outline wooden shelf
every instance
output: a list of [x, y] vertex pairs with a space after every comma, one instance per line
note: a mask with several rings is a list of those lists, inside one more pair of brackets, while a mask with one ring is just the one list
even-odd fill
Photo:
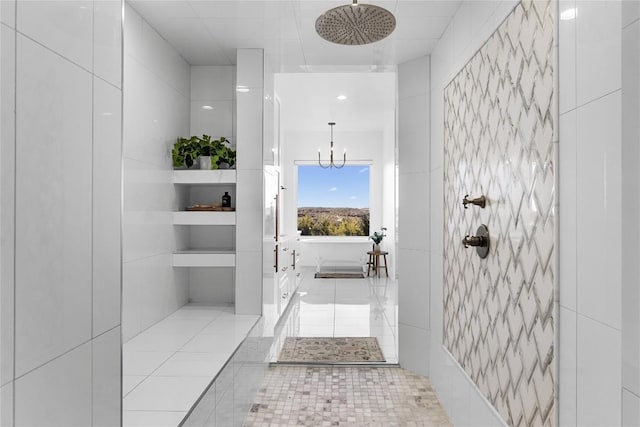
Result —
[[173, 180], [174, 184], [187, 184], [191, 185], [198, 184], [236, 184], [236, 169], [224, 169], [222, 170], [173, 170]]
[[179, 251], [173, 254], [173, 267], [235, 267], [235, 250], [215, 249], [190, 249]]
[[180, 211], [173, 213], [173, 225], [236, 225], [236, 211]]

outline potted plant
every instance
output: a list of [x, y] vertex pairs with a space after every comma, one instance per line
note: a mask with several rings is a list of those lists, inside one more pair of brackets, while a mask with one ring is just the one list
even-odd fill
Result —
[[213, 169], [234, 167], [237, 152], [227, 145], [230, 141], [224, 137], [214, 140], [209, 135], [203, 134], [202, 137], [194, 136], [187, 138], [179, 137], [173, 147], [172, 152], [173, 168], [191, 168], [197, 161], [200, 169], [208, 170]]
[[172, 159], [174, 168], [192, 168], [200, 152], [200, 138], [193, 136], [188, 138], [179, 137], [173, 147], [172, 152]]
[[385, 227], [381, 227], [379, 232], [374, 232], [373, 235], [369, 236], [369, 237], [374, 243], [373, 247], [373, 251], [380, 251], [380, 245], [384, 237], [386, 237], [386, 235], [384, 232], [388, 229]]

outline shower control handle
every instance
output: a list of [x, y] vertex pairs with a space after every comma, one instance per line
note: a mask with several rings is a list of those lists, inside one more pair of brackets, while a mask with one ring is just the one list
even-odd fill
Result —
[[475, 236], [466, 235], [462, 241], [465, 248], [471, 247], [475, 247], [477, 253], [479, 257], [483, 259], [487, 257], [489, 253], [490, 246], [490, 242], [489, 231], [486, 225], [482, 224], [478, 228]]
[[462, 241], [462, 242], [466, 249], [470, 246], [475, 247], [486, 247], [487, 245], [487, 239], [483, 236], [471, 236], [467, 235]]
[[469, 208], [468, 207], [467, 204], [471, 204], [484, 208], [486, 207], [486, 198], [484, 195], [474, 199], [468, 200], [469, 195], [467, 193], [463, 199], [462, 203], [465, 209]]

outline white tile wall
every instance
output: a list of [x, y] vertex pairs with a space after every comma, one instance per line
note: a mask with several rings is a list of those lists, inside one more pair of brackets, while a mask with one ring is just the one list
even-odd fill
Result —
[[[39, 1], [17, 1], [17, 30], [41, 44], [56, 52], [88, 71], [93, 71], [93, 21], [94, 15], [93, 10], [94, 6], [92, 0], [72, 0], [61, 2]], [[112, 25], [120, 23], [116, 21], [111, 23], [111, 29], [118, 28]], [[110, 27], [104, 27], [103, 31], [108, 31]]]
[[43, 366], [15, 380], [15, 426], [86, 426], [91, 425], [92, 415], [92, 379], [91, 356], [91, 343], [85, 343]]
[[[621, 93], [622, 105], [622, 192], [625, 196], [622, 203], [622, 228], [625, 237], [622, 242], [622, 339], [623, 385], [630, 394], [625, 397], [630, 400], [640, 394], [640, 309], [640, 291], [638, 286], [640, 246], [636, 238], [640, 235], [640, 226], [637, 221], [640, 210], [640, 172], [637, 166], [640, 159], [640, 84], [638, 77], [640, 70], [640, 22], [638, 18], [638, 10], [632, 10], [632, 2], [624, 1], [623, 6], [623, 17], [635, 17], [634, 21], [622, 29], [622, 89]], [[623, 404], [623, 415], [626, 423], [628, 419], [628, 405]]]
[[184, 271], [174, 270], [171, 266], [171, 256], [176, 246], [171, 214], [178, 204], [172, 179], [170, 150], [178, 136], [189, 136], [190, 82], [190, 67], [171, 46], [150, 27], [128, 4], [125, 11], [124, 83], [124, 194], [123, 241], [123, 337], [125, 341], [162, 319], [187, 302], [188, 288]]
[[[621, 218], [621, 139], [620, 130], [621, 100], [619, 91], [577, 109], [577, 140], [580, 144], [580, 148], [577, 152], [577, 187], [576, 191], [578, 219], [576, 223], [577, 243], [576, 261], [578, 266], [577, 279], [578, 286], [577, 299], [578, 312], [602, 322], [619, 330], [621, 326], [620, 312], [621, 308], [621, 241], [622, 237]], [[602, 254], [597, 254], [587, 249], [591, 238], [602, 242]], [[602, 286], [607, 282], [610, 286]]]
[[122, 401], [121, 395], [122, 391], [121, 336], [121, 330], [118, 326], [95, 338], [92, 344], [92, 376], [93, 380], [92, 399], [92, 425], [107, 427], [120, 425]]
[[[559, 247], [559, 257], [564, 261], [558, 266], [560, 305], [575, 310], [577, 306], [577, 296], [576, 292], [577, 282], [577, 263], [576, 259], [577, 225], [575, 219], [577, 215], [577, 168], [576, 164], [577, 160], [576, 110], [560, 115], [560, 131], [559, 156], [562, 160], [558, 171], [559, 175], [559, 199], [561, 203], [559, 213], [559, 238], [561, 243]], [[563, 71], [560, 69], [561, 77]]]
[[430, 182], [429, 163], [430, 120], [429, 113], [429, 103], [430, 59], [426, 56], [398, 65], [398, 163], [399, 167], [398, 186], [398, 244], [399, 254], [398, 258], [399, 302], [399, 345], [398, 355], [400, 363], [403, 367], [426, 375], [429, 370], [429, 362], [425, 355], [429, 354], [429, 307], [430, 283], [424, 278], [430, 276], [429, 230], [429, 186]]
[[[1, 223], [2, 245], [1, 369], [0, 424], [5, 425], [113, 425], [119, 423], [121, 394], [119, 371], [120, 349], [120, 234], [121, 90], [121, 1], [16, 2], [9, 0], [0, 5], [1, 35], [0, 110], [2, 123], [0, 180], [2, 199]], [[107, 376], [92, 372], [92, 348], [99, 349], [96, 360]], [[92, 296], [101, 302], [95, 306]], [[106, 229], [95, 228], [97, 222]], [[108, 333], [96, 336], [110, 328]]]
[[262, 49], [237, 49], [237, 85], [249, 88], [249, 92], [237, 92], [237, 177], [236, 200], [237, 217], [236, 230], [236, 270], [235, 301], [237, 314], [262, 314], [262, 216], [263, 162], [262, 158], [263, 148], [263, 86], [264, 70]]
[[561, 393], [561, 399], [559, 409], [559, 425], [564, 426], [577, 425], [577, 420], [576, 416], [577, 412], [576, 380], [577, 370], [577, 319], [575, 311], [565, 308], [561, 306], [559, 312], [559, 340], [562, 344], [562, 348], [559, 354], [558, 377], [559, 389]]
[[14, 216], [15, 194], [15, 126], [15, 32], [2, 24], [0, 28], [0, 53], [1, 57], [0, 72], [0, 137], [2, 142], [0, 146], [0, 233], [2, 237], [0, 241], [0, 348], [0, 386], [13, 380], [14, 332], [14, 237], [15, 229]]
[[96, 336], [120, 324], [120, 296], [121, 269], [120, 238], [114, 240], [113, 236], [119, 236], [121, 228], [121, 185], [114, 185], [121, 182], [122, 149], [121, 134], [121, 91], [98, 78], [94, 78], [94, 99], [93, 118], [94, 122], [93, 177], [93, 192], [102, 196], [93, 198], [93, 259], [93, 336]]
[[577, 15], [575, 19], [576, 61], [576, 71], [575, 76], [577, 105], [581, 105], [619, 89], [621, 84], [621, 36], [620, 32], [621, 24], [621, 0], [605, 1], [576, 0]]
[[577, 374], [577, 426], [586, 426], [621, 425], [621, 362], [620, 358], [621, 348], [620, 331], [578, 314], [577, 319]]
[[[34, 154], [48, 161], [37, 161], [37, 167], [18, 167], [16, 177], [16, 227], [16, 373], [19, 376], [91, 338], [91, 255], [92, 169], [91, 124], [92, 86], [91, 75], [72, 63], [19, 34], [17, 42], [18, 56], [17, 69], [16, 165], [34, 165]], [[61, 336], [56, 331], [65, 331]]]
[[622, 426], [627, 427], [636, 427], [640, 425], [640, 397], [632, 393], [625, 389], [623, 389], [622, 394]]

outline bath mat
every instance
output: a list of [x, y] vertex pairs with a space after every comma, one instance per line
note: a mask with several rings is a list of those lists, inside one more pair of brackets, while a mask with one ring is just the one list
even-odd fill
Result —
[[364, 273], [315, 273], [315, 278], [325, 279], [353, 279], [364, 278]]
[[287, 337], [282, 348], [278, 361], [280, 363], [355, 363], [378, 362], [386, 362], [379, 345], [376, 337], [341, 337], [337, 338], [325, 337], [320, 338], [304, 337]]

